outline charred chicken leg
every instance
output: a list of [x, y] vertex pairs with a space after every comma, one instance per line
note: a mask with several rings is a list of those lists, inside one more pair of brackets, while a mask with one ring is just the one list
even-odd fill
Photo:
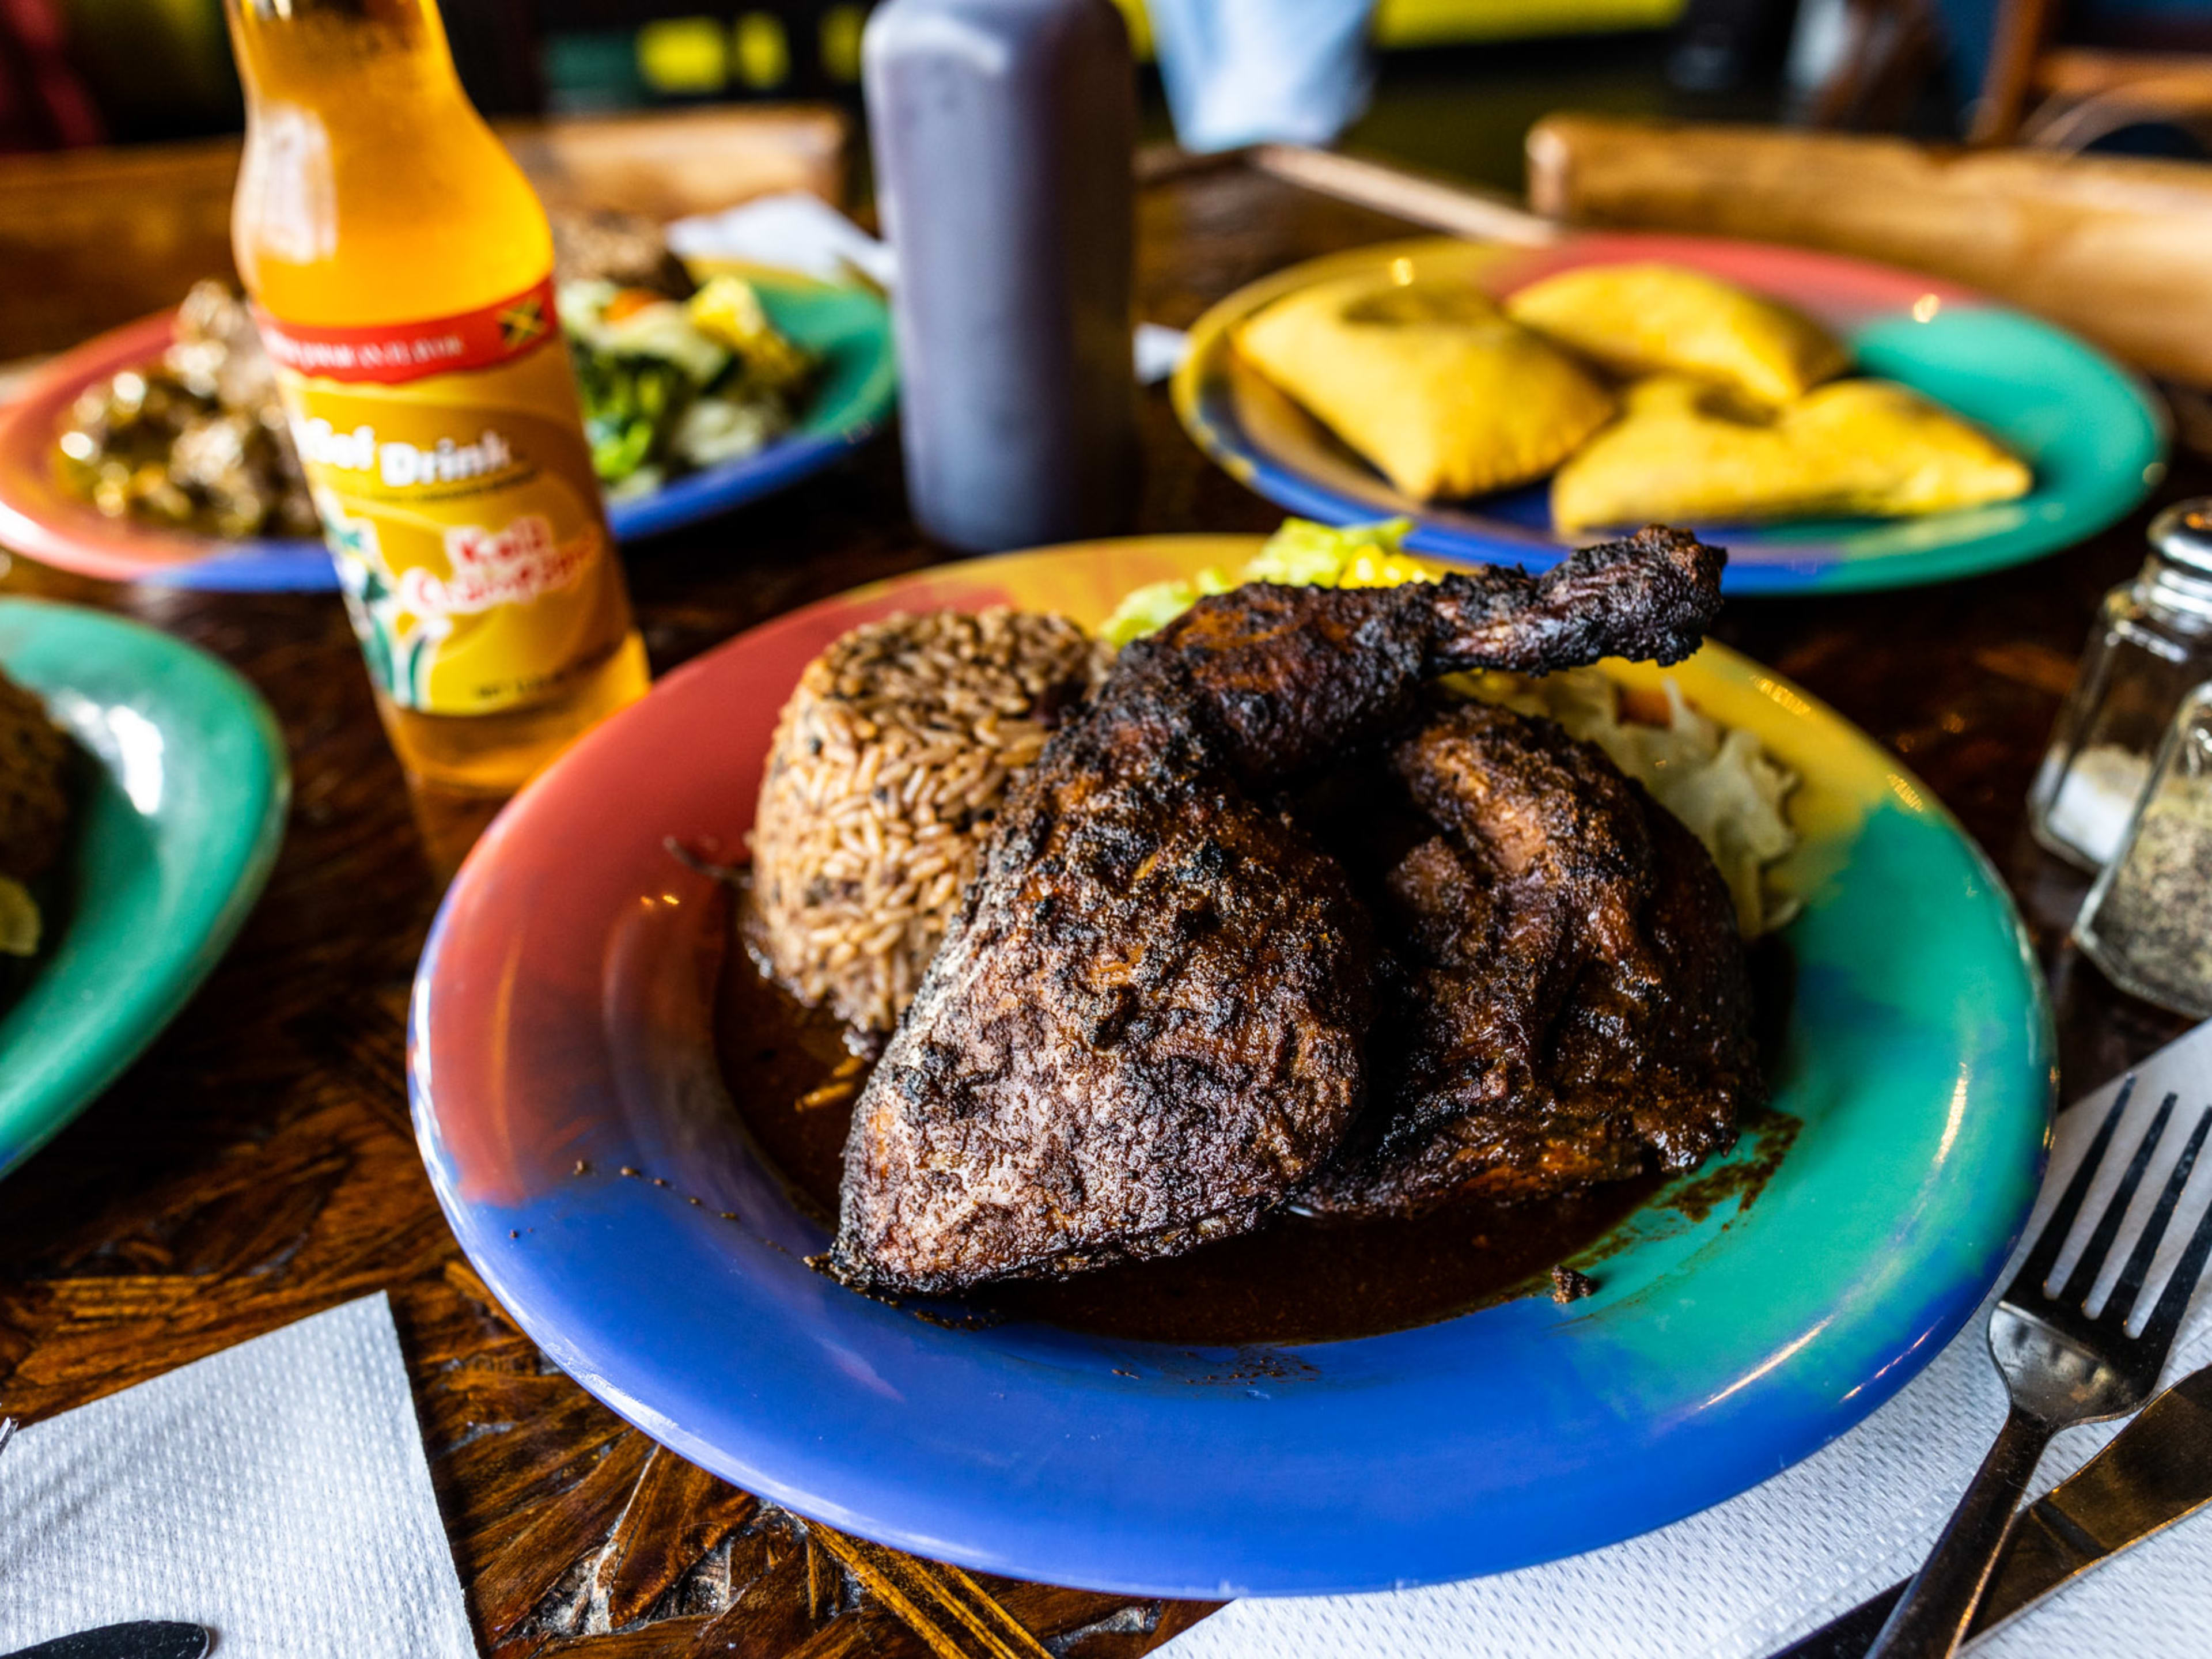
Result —
[[961, 908], [855, 1108], [831, 1268], [872, 1288], [943, 1293], [1001, 1277], [1062, 1274], [1118, 1260], [1162, 1255], [1248, 1229], [1304, 1186], [1337, 1152], [1364, 1099], [1372, 974], [1369, 920], [1340, 868], [1275, 802], [1276, 793], [1352, 746], [1376, 740], [1418, 711], [1423, 683], [1439, 672], [1485, 666], [1538, 673], [1615, 653], [1675, 661], [1695, 649], [1717, 608], [1722, 554], [1684, 533], [1656, 529], [1578, 553], [1540, 578], [1496, 569], [1401, 588], [1352, 590], [1250, 586], [1201, 602], [1158, 635], [1127, 647], [1089, 706], [1054, 735], [1010, 794]]

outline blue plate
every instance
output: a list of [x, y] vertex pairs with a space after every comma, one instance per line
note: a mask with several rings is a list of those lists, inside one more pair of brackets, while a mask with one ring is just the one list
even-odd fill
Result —
[[[1805, 908], [1786, 932], [1797, 988], [1774, 1083], [1778, 1118], [1750, 1132], [1723, 1167], [1779, 1159], [1764, 1185], [1708, 1182], [1710, 1207], [1662, 1194], [1597, 1249], [1595, 1295], [1565, 1308], [1540, 1295], [1382, 1338], [1217, 1350], [1106, 1339], [1030, 1323], [953, 1330], [845, 1291], [805, 1265], [827, 1243], [757, 1155], [721, 1083], [710, 1042], [714, 987], [729, 951], [726, 894], [665, 850], [672, 836], [712, 860], [740, 857], [776, 712], [807, 659], [849, 626], [898, 610], [1009, 604], [1098, 621], [1130, 587], [1249, 558], [1255, 538], [1151, 538], [961, 563], [860, 590], [757, 629], [678, 672], [572, 750], [502, 814], [452, 887], [421, 963], [412, 1005], [409, 1073], [420, 1146], [447, 1216], [484, 1279], [547, 1354], [617, 1412], [692, 1462], [808, 1516], [932, 1557], [1028, 1578], [1144, 1595], [1200, 1596], [1365, 1590], [1499, 1571], [1602, 1546], [1728, 1498], [1808, 1454], [1892, 1395], [1959, 1328], [2001, 1267], [2040, 1176], [2052, 1081], [2048, 1011], [2014, 915], [1990, 867], [1927, 792], [1858, 732], [1755, 665], [1714, 647], [1667, 674], [1715, 718], [1752, 730], [1803, 779], [1790, 808], [1803, 842], [1779, 872]], [[1619, 671], [1656, 693], [1661, 670]]]
[[[172, 338], [173, 316], [163, 313], [103, 335], [45, 366], [0, 415], [0, 544], [46, 563], [98, 578], [206, 591], [337, 591], [334, 571], [322, 542], [288, 538], [231, 541], [106, 518], [65, 487], [55, 474], [54, 437], [66, 412], [86, 387], [159, 356]], [[747, 270], [771, 318], [785, 334], [822, 357], [823, 372], [804, 414], [791, 431], [752, 456], [679, 477], [652, 494], [609, 502], [609, 520], [618, 540], [628, 543], [663, 533], [774, 494], [830, 465], [880, 429], [896, 398], [896, 373], [889, 314], [881, 297], [862, 288], [824, 283], [795, 275]]]

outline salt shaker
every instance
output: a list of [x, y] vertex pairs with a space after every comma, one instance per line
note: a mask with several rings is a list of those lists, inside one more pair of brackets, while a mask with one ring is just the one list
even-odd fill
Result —
[[2076, 943], [2111, 981], [2132, 994], [2195, 1018], [2212, 1018], [2212, 684], [2203, 684], [2185, 696], [2159, 752], [2146, 787], [2109, 863], [2087, 896], [2075, 930]]
[[2111, 860], [2151, 769], [2153, 757], [2177, 706], [2191, 688], [2212, 678], [2212, 497], [2177, 503], [2160, 514], [2149, 528], [2150, 552], [2136, 577], [2106, 594], [2071, 692], [2030, 793], [2028, 821], [2036, 839], [2051, 853], [2088, 869], [2101, 869]]

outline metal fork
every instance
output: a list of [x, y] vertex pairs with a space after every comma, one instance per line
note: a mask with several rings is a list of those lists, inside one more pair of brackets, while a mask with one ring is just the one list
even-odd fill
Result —
[[2063, 1288], [2054, 1296], [2045, 1288], [2133, 1091], [2132, 1076], [2124, 1085], [2027, 1260], [1992, 1313], [1988, 1341], [2011, 1399], [2007, 1421], [1929, 1558], [1876, 1638], [1869, 1659], [1934, 1659], [1954, 1652], [1979, 1602], [2026, 1486], [2051, 1437], [2061, 1429], [2132, 1413], [2149, 1397], [2212, 1247], [2212, 1208], [2208, 1208], [2138, 1336], [2124, 1328], [2212, 1124], [2212, 1107], [2201, 1115], [2100, 1312], [2092, 1317], [2086, 1306], [2178, 1099], [2167, 1093]]

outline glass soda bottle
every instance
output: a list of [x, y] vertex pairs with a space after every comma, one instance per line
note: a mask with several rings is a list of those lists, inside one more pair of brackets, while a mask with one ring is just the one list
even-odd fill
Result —
[[232, 220], [235, 257], [278, 374], [290, 423], [392, 744], [411, 777], [449, 788], [498, 794], [515, 788], [576, 735], [646, 690], [647, 671], [596, 480], [553, 299], [551, 234], [535, 193], [462, 91], [434, 0], [225, 0], [247, 104], [247, 136]]

